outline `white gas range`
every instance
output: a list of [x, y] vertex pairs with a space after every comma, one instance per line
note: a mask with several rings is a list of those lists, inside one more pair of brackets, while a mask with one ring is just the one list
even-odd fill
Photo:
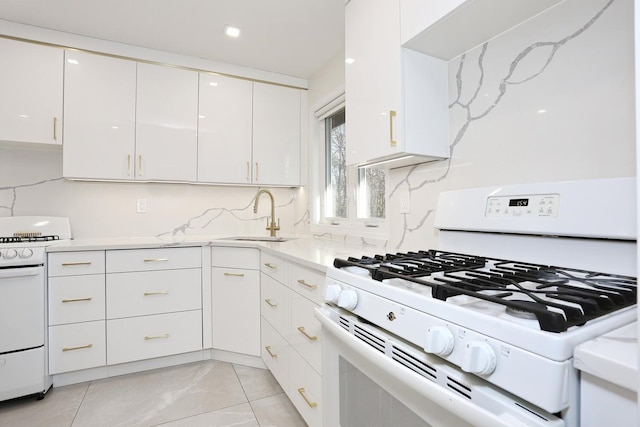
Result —
[[[325, 299], [327, 304], [316, 312], [323, 327], [323, 377], [327, 379], [325, 393], [325, 424], [343, 427], [401, 425], [408, 418], [417, 426], [457, 425], [516, 426], [579, 426], [579, 375], [572, 363], [574, 346], [636, 320], [637, 284], [635, 266], [636, 252], [635, 177], [473, 189], [441, 193], [435, 225], [440, 230], [439, 249], [336, 260], [327, 273]], [[391, 402], [370, 404], [372, 387]]]
[[46, 331], [46, 247], [71, 238], [69, 222], [67, 218], [57, 217], [24, 216], [0, 218], [0, 401], [33, 394], [42, 398], [51, 385], [47, 364]]

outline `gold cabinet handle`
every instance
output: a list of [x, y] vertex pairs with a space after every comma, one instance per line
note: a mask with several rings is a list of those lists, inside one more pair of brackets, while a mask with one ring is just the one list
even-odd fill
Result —
[[166, 333], [162, 335], [150, 336], [145, 336], [144, 339], [145, 341], [149, 340], [160, 339], [164, 339], [169, 338], [169, 334], [167, 333]]
[[255, 165], [255, 181], [257, 182], [259, 179], [259, 169], [258, 162], [256, 162]]
[[127, 157], [127, 176], [130, 176], [131, 172], [131, 157], [130, 153]]
[[274, 303], [269, 299], [265, 299], [264, 301], [271, 307], [273, 308], [277, 308], [278, 305]]
[[90, 261], [82, 261], [80, 262], [64, 262], [60, 265], [65, 266], [73, 266], [86, 265], [90, 265], [93, 263]]
[[142, 177], [141, 176], [143, 175], [142, 168], [142, 155], [139, 155], [138, 158], [138, 176]]
[[224, 275], [227, 276], [239, 277], [243, 277], [246, 275], [243, 273], [236, 273], [224, 272]]
[[390, 110], [389, 114], [390, 134], [390, 146], [394, 147], [397, 146], [397, 142], [394, 138], [394, 133], [393, 128], [394, 120], [397, 114], [396, 111]]
[[54, 141], [57, 141], [57, 117], [53, 117], [53, 137]]
[[269, 263], [265, 263], [264, 265], [269, 268], [273, 269], [277, 269], [277, 265], [276, 265]]
[[318, 337], [316, 336], [312, 336], [308, 334], [303, 326], [301, 326], [297, 328], [299, 332], [301, 332], [308, 340], [313, 341], [317, 341]]
[[317, 288], [317, 285], [307, 283], [304, 279], [300, 279], [296, 282], [301, 285], [309, 289], [314, 290]]
[[144, 262], [165, 262], [169, 260], [168, 258], [155, 258], [151, 259], [144, 259]]
[[246, 172], [247, 170], [246, 176], [246, 180], [249, 181], [250, 181], [250, 163], [251, 162], [247, 161], [246, 166]]
[[309, 407], [313, 408], [317, 407], [317, 403], [316, 402], [312, 402], [306, 397], [304, 388], [298, 388], [298, 393], [302, 396], [305, 401], [309, 406]]
[[150, 292], [144, 292], [144, 296], [162, 295], [168, 295], [169, 293], [169, 291], [152, 291]]
[[86, 345], [79, 346], [73, 347], [65, 347], [61, 350], [64, 352], [70, 351], [83, 349], [92, 348], [93, 345], [92, 344], [88, 344]]
[[62, 303], [81, 302], [82, 301], [91, 301], [92, 299], [92, 297], [83, 297], [83, 298], [65, 299], [62, 300]]
[[271, 346], [266, 346], [265, 349], [272, 358], [277, 358], [278, 356], [278, 354], [273, 353], [271, 350]]

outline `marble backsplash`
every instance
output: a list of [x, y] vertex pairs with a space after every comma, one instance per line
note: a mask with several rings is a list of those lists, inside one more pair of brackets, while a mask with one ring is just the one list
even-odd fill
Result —
[[[433, 227], [439, 192], [447, 190], [496, 185], [629, 176], [635, 176], [633, 2], [629, 0], [565, 0], [564, 2], [449, 62], [450, 134], [451, 158], [444, 161], [391, 170], [389, 187], [390, 247], [404, 250], [429, 248], [437, 246], [437, 232]], [[409, 192], [411, 213], [400, 214], [400, 196]]]

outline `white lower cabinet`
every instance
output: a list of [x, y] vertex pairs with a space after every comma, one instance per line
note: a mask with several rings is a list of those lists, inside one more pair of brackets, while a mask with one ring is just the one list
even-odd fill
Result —
[[102, 366], [106, 365], [105, 320], [54, 326], [49, 327], [49, 359], [50, 375]]
[[271, 254], [262, 253], [261, 293], [262, 339], [262, 359], [278, 381], [306, 422], [311, 427], [322, 427], [322, 409], [321, 401], [322, 385], [322, 377], [320, 325], [314, 316], [314, 310], [318, 305], [324, 283], [324, 273], [293, 262], [289, 262]]
[[194, 351], [202, 349], [202, 323], [201, 310], [193, 310], [191, 311], [109, 320], [107, 322], [107, 363], [110, 365]]

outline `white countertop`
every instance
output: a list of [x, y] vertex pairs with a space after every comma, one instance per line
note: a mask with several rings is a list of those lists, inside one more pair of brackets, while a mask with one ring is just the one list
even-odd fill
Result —
[[339, 257], [370, 255], [385, 253], [385, 247], [369, 245], [364, 243], [344, 242], [304, 236], [283, 236], [292, 239], [283, 242], [226, 240], [226, 236], [197, 236], [188, 236], [134, 237], [76, 239], [62, 242], [58, 244], [47, 247], [47, 252], [57, 252], [80, 251], [147, 248], [205, 246], [255, 247], [275, 253], [310, 267], [323, 270], [327, 267], [332, 265], [334, 258]]
[[577, 346], [574, 353], [574, 366], [584, 372], [637, 393], [638, 383], [638, 355], [637, 322], [635, 322]]

